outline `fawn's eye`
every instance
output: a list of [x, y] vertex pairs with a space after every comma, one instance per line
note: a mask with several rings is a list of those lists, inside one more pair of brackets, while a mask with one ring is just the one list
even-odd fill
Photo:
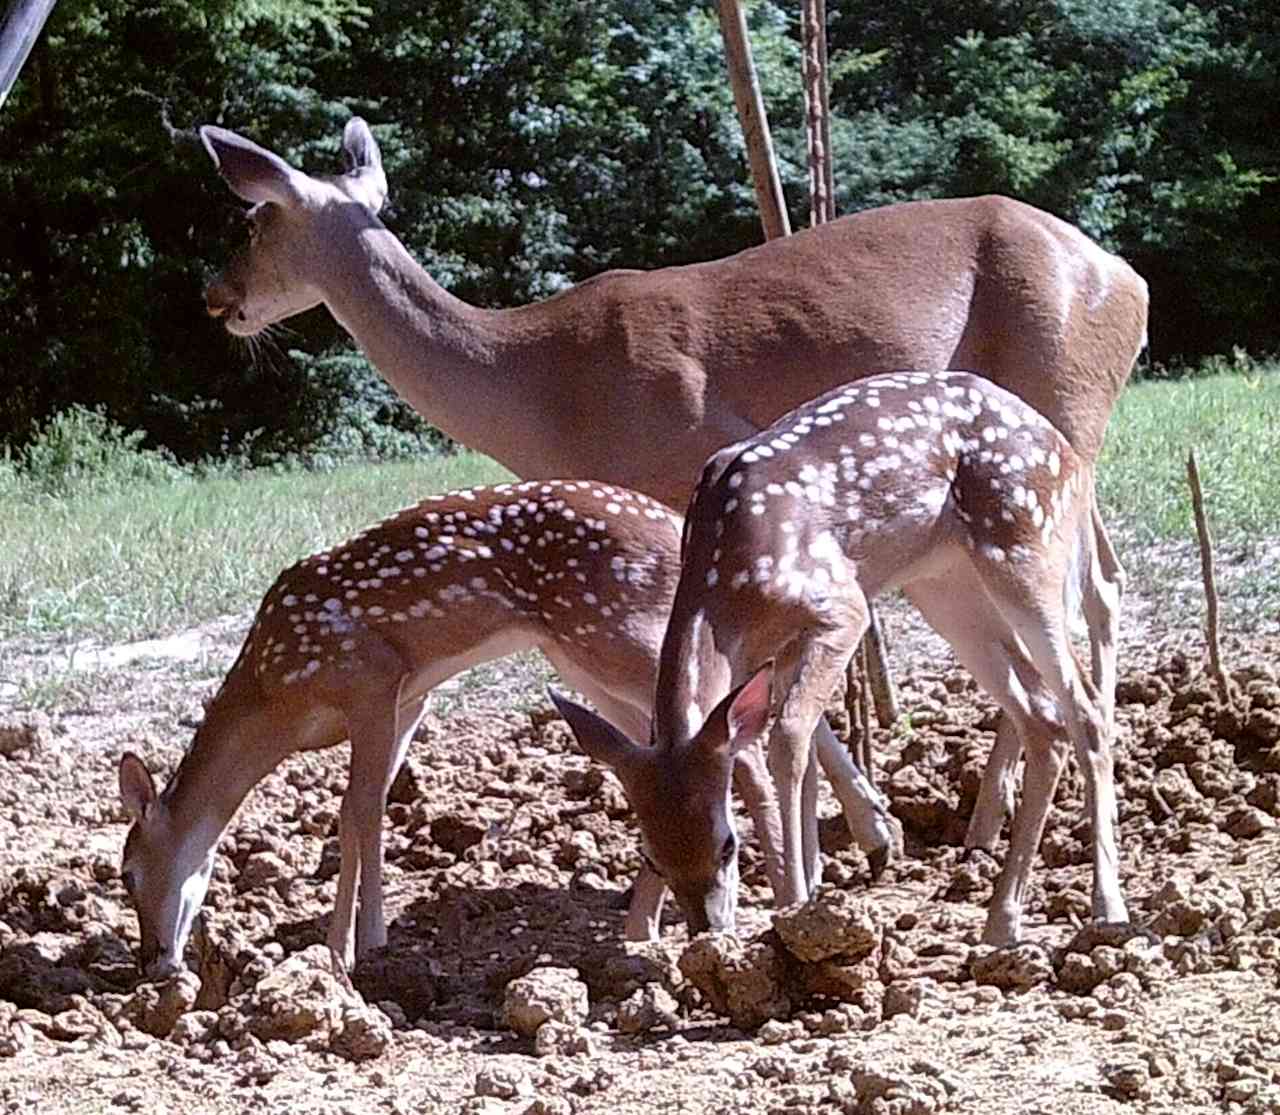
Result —
[[737, 844], [735, 836], [729, 835], [726, 839], [721, 851], [721, 857], [720, 861], [722, 866], [726, 866], [736, 857]]

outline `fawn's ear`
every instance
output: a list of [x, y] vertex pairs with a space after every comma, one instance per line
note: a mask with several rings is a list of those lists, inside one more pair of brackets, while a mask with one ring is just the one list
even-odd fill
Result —
[[626, 786], [631, 771], [647, 757], [650, 749], [635, 743], [601, 716], [549, 687], [548, 694], [559, 712], [569, 725], [582, 750], [590, 757], [605, 764], [615, 771]]
[[157, 800], [157, 795], [153, 779], [142, 760], [133, 752], [125, 752], [119, 764], [118, 774], [121, 799], [126, 811], [134, 821], [142, 821], [148, 817]]
[[768, 725], [771, 713], [774, 664], [770, 661], [761, 667], [744, 683], [729, 693], [712, 711], [697, 736], [698, 747], [725, 748], [731, 753], [735, 753], [759, 740]]
[[290, 207], [300, 202], [305, 191], [307, 176], [292, 167], [278, 155], [229, 130], [207, 125], [199, 129], [204, 147], [231, 190], [242, 199], [251, 203], [273, 202]]

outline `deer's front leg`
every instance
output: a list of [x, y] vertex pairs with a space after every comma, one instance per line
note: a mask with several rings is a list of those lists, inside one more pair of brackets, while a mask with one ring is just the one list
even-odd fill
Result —
[[1012, 816], [1015, 811], [1015, 786], [1017, 765], [1022, 753], [1022, 743], [1012, 718], [1003, 712], [998, 722], [996, 740], [983, 772], [978, 794], [966, 834], [965, 847], [993, 853], [1006, 816]]
[[661, 915], [667, 891], [666, 884], [662, 877], [646, 865], [637, 875], [632, 886], [632, 898], [625, 921], [624, 929], [625, 939], [632, 941], [656, 941], [660, 938]]
[[794, 669], [784, 671], [784, 692], [778, 717], [770, 738], [768, 764], [777, 791], [783, 838], [784, 871], [778, 904], [784, 906], [807, 900], [819, 877], [817, 835], [815, 733], [827, 702], [839, 682], [865, 625], [865, 610], [862, 621], [840, 631], [823, 632], [822, 641], [810, 635], [800, 647]]
[[[370, 709], [357, 721], [350, 724], [352, 743], [349, 781], [342, 808], [344, 870], [347, 857], [346, 831], [351, 828], [358, 851], [359, 902], [356, 916], [354, 957], [357, 961], [372, 950], [385, 946], [387, 937], [383, 905], [382, 865], [382, 830], [388, 792], [426, 708], [426, 698], [419, 698], [402, 708], [398, 707], [398, 686], [395, 696], [381, 709]], [[338, 918], [335, 910], [335, 937]]]
[[761, 744], [757, 742], [740, 750], [735, 756], [733, 777], [735, 787], [742, 799], [753, 822], [756, 837], [759, 842], [767, 876], [775, 896], [775, 902], [780, 901], [784, 875], [784, 855], [782, 846], [781, 823], [778, 802], [770, 776], [767, 760]]

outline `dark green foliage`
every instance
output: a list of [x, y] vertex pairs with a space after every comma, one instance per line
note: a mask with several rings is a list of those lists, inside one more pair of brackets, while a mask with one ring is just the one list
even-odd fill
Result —
[[[351, 352], [347, 338], [322, 310], [290, 322], [286, 344], [254, 354], [203, 315], [200, 287], [240, 241], [240, 209], [195, 141], [195, 125], [215, 121], [257, 138], [312, 172], [336, 169], [339, 130], [353, 111], [368, 117], [382, 146], [392, 193], [384, 217], [444, 286], [480, 305], [509, 305], [544, 296], [610, 266], [650, 267], [723, 255], [759, 239], [755, 205], [722, 58], [714, 3], [667, 0], [433, 0], [429, 3], [273, 0], [61, 0], [0, 118], [0, 445], [24, 446], [52, 415], [87, 405], [186, 460], [229, 454], [253, 461], [419, 451], [423, 429]], [[1152, 284], [1151, 350], [1158, 360], [1280, 347], [1277, 291], [1280, 256], [1280, 8], [1259, 3], [1161, 0], [930, 0], [912, 5], [829, 0], [837, 196], [841, 211], [918, 197], [1004, 191], [1063, 215], [1133, 261]], [[749, 6], [753, 43], [794, 221], [807, 213], [796, 5], [761, 0]]]

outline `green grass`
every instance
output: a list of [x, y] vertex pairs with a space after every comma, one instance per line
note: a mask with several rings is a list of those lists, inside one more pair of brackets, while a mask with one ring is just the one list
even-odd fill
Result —
[[173, 631], [254, 606], [279, 571], [298, 558], [327, 547], [400, 508], [435, 492], [510, 478], [507, 472], [485, 457], [463, 454], [414, 462], [347, 467], [326, 473], [287, 472], [191, 479], [33, 499], [0, 498], [0, 519], [7, 527], [0, 539], [0, 638], [47, 635], [120, 641]]
[[1249, 374], [1224, 374], [1175, 380], [1151, 380], [1132, 384], [1121, 398], [1109, 426], [1098, 470], [1099, 502], [1108, 521], [1144, 545], [1164, 540], [1194, 539], [1195, 531], [1185, 467], [1189, 448], [1195, 448], [1211, 530], [1223, 542], [1280, 535], [1280, 366], [1271, 365]]
[[1214, 553], [1224, 632], [1274, 631], [1280, 612], [1280, 367], [1272, 364], [1246, 371], [1133, 383], [1121, 398], [1109, 427], [1098, 475], [1099, 502], [1129, 576], [1130, 592], [1144, 596], [1166, 626], [1203, 622], [1205, 602], [1186, 463], [1189, 449], [1195, 449]]
[[[509, 475], [487, 458], [464, 454], [406, 463], [353, 466], [330, 472], [264, 472], [72, 489], [69, 494], [26, 494], [13, 477], [0, 490], [0, 640], [35, 638], [113, 642], [165, 634], [253, 608], [280, 569], [433, 492], [505, 479]], [[1125, 562], [1142, 587], [1196, 604], [1186, 586], [1198, 577], [1185, 463], [1188, 447], [1196, 446], [1213, 530], [1229, 577], [1232, 566], [1267, 584], [1248, 583], [1249, 609], [1280, 609], [1280, 575], [1266, 575], [1267, 555], [1280, 553], [1280, 367], [1257, 372], [1134, 383], [1122, 398], [1110, 426], [1099, 473], [1100, 500]]]

